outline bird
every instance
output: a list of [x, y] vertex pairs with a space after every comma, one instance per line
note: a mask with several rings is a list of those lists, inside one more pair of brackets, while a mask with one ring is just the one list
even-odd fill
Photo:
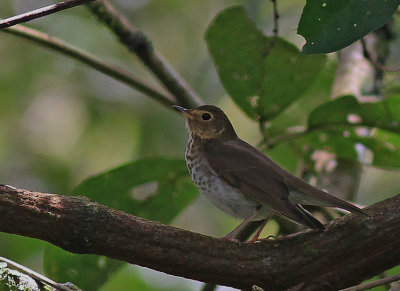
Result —
[[225, 240], [237, 241], [234, 237], [248, 222], [266, 219], [254, 235], [248, 242], [260, 241], [259, 236], [268, 219], [275, 214], [310, 229], [317, 230], [324, 230], [325, 226], [301, 205], [309, 205], [340, 208], [352, 212], [368, 216], [362, 209], [348, 202], [331, 195], [326, 192], [315, 187], [292, 174], [277, 164], [257, 149], [239, 138], [226, 114], [218, 107], [211, 105], [203, 105], [193, 109], [187, 109], [177, 105], [172, 106], [185, 117], [188, 139], [185, 154], [185, 161], [192, 179], [201, 194], [205, 195], [214, 205], [229, 215], [244, 220], [241, 224], [224, 237]]

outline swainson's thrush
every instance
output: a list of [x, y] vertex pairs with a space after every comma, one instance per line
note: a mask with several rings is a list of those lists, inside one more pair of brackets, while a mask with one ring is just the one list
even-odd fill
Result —
[[[268, 218], [274, 213], [301, 225], [313, 229], [324, 229], [323, 225], [306, 210], [300, 204], [342, 208], [351, 212], [365, 214], [361, 209], [345, 201], [335, 197], [309, 184], [290, 173], [275, 163], [255, 148], [242, 140], [238, 137], [225, 113], [216, 106], [205, 105], [194, 109], [188, 109], [178, 106], [173, 106], [185, 116], [188, 133], [188, 141], [185, 156], [186, 163], [193, 181], [200, 192], [219, 208], [233, 217], [245, 219], [238, 227], [226, 236], [227, 239], [233, 239], [233, 235], [248, 222]], [[262, 229], [259, 229], [252, 241], [256, 241]]]

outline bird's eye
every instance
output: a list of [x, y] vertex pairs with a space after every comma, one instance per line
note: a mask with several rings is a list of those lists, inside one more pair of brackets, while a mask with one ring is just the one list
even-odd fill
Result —
[[202, 120], [205, 120], [206, 121], [211, 119], [211, 115], [209, 113], [206, 113], [202, 114]]

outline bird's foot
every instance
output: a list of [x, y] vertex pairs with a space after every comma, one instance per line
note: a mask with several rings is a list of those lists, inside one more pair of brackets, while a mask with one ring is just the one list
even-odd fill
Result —
[[227, 235], [227, 236], [220, 238], [220, 240], [231, 241], [239, 245], [243, 244], [242, 243], [242, 242], [235, 238], [231, 236]]
[[276, 237], [272, 235], [267, 236], [266, 238], [262, 238], [254, 237], [244, 243], [254, 243], [258, 242], [267, 241], [276, 240]]

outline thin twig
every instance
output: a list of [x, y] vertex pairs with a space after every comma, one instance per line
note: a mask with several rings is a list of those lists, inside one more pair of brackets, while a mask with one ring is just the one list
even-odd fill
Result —
[[266, 121], [262, 120], [259, 120], [259, 129], [265, 140], [268, 140], [269, 138], [269, 137], [266, 125]]
[[301, 137], [302, 137], [310, 133], [311, 133], [312, 129], [307, 129], [302, 131], [296, 132], [283, 134], [270, 139], [271, 140], [264, 140], [264, 141], [266, 144], [267, 148], [272, 148], [278, 144], [282, 142], [283, 142], [295, 139]]
[[278, 38], [278, 22], [279, 16], [277, 8], [277, 0], [271, 0], [273, 7], [273, 24], [274, 22], [273, 31], [273, 37], [269, 43], [267, 49], [264, 51], [263, 56], [264, 57], [268, 56], [268, 55], [271, 50], [275, 45], [276, 41]]
[[371, 289], [375, 287], [388, 284], [400, 280], [400, 274], [398, 274], [393, 276], [392, 276], [366, 283], [350, 287], [345, 289], [341, 289], [340, 291], [358, 291]]
[[275, 38], [279, 37], [278, 36], [278, 22], [279, 16], [277, 8], [277, 0], [271, 0], [273, 7], [273, 12], [274, 24], [273, 33]]
[[31, 11], [2, 20], [0, 20], [0, 29], [10, 27], [22, 23], [26, 22], [48, 15], [77, 6], [86, 3], [91, 2], [96, 0], [68, 0], [63, 2], [56, 4], [51, 5]]
[[324, 124], [307, 128], [293, 132], [286, 133], [273, 137], [266, 139], [265, 137], [259, 142], [258, 147], [264, 147], [268, 149], [272, 148], [278, 145], [279, 143], [293, 140], [307, 135], [314, 132], [319, 132], [335, 130], [341, 129], [344, 130], [349, 127], [355, 128], [364, 126], [365, 127], [372, 127], [374, 126], [360, 123], [342, 123], [338, 122], [336, 123], [328, 124]]
[[174, 98], [161, 92], [154, 88], [145, 81], [135, 76], [131, 73], [122, 68], [104, 61], [64, 42], [58, 39], [41, 32], [21, 25], [13, 26], [2, 31], [31, 40], [53, 50], [71, 57], [82, 62], [99, 71], [120, 81], [137, 90], [160, 103], [169, 107], [175, 103]]
[[119, 39], [131, 52], [135, 53], [159, 80], [168, 91], [175, 96], [179, 104], [186, 107], [193, 107], [203, 104], [201, 98], [194, 92], [180, 75], [169, 65], [167, 61], [158, 54], [154, 49], [151, 43], [142, 32], [134, 28], [127, 18], [121, 13], [107, 0], [103, 0], [88, 4], [88, 6], [91, 11], [97, 18], [111, 29], [111, 30]]
[[363, 53], [366, 59], [370, 60], [373, 65], [379, 70], [389, 72], [396, 72], [400, 71], [400, 66], [394, 67], [395, 68], [390, 68], [380, 63], [374, 54], [370, 52], [364, 39], [363, 37], [361, 40], [362, 47], [363, 49]]

